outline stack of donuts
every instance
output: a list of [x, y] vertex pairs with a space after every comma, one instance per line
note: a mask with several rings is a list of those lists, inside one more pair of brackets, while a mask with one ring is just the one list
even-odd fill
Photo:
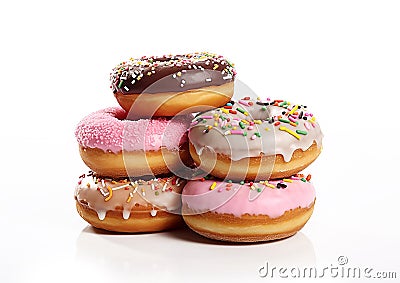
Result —
[[76, 127], [75, 133], [82, 159], [90, 169], [89, 173], [80, 176], [75, 193], [76, 207], [81, 217], [95, 227], [118, 232], [147, 232], [160, 231], [173, 228], [183, 223], [181, 215], [181, 193], [186, 181], [172, 173], [193, 162], [189, 155], [187, 131], [193, 117], [192, 112], [208, 110], [229, 102], [233, 94], [233, 86], [235, 71], [231, 63], [222, 57], [211, 53], [202, 52], [175, 56], [171, 55], [133, 58], [119, 64], [112, 70], [110, 76], [113, 93], [121, 107], [112, 107], [100, 110], [83, 118]]
[[314, 115], [309, 110], [307, 106], [283, 100], [277, 100], [245, 97], [237, 101], [231, 101], [222, 107], [201, 113], [191, 123], [188, 136], [191, 155], [196, 164], [206, 172], [210, 172], [212, 177], [199, 180], [188, 181], [182, 193], [182, 211], [185, 222], [191, 229], [204, 236], [214, 239], [237, 242], [249, 242], [275, 240], [293, 235], [302, 228], [312, 215], [315, 199], [315, 190], [310, 181], [312, 175], [300, 173], [319, 156], [322, 148], [322, 133]]
[[115, 66], [110, 75], [111, 87], [120, 107], [107, 108], [90, 114], [79, 123], [75, 131], [81, 157], [91, 171], [80, 176], [75, 193], [76, 206], [81, 217], [95, 227], [117, 232], [149, 232], [167, 230], [178, 226], [184, 221], [194, 231], [206, 237], [223, 241], [242, 242], [268, 241], [288, 237], [300, 230], [312, 215], [315, 201], [315, 190], [310, 180], [312, 176], [301, 172], [320, 155], [322, 147], [322, 133], [315, 117], [307, 106], [284, 100], [253, 98], [246, 96], [236, 101], [232, 100], [236, 72], [232, 64], [222, 56], [205, 52], [199, 52], [184, 55], [132, 58]]

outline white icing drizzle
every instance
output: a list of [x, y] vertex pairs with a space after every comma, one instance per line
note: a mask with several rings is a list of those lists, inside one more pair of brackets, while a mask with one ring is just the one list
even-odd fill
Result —
[[99, 220], [103, 221], [105, 219], [106, 215], [106, 210], [98, 210], [96, 211], [98, 216]]
[[[229, 156], [234, 161], [249, 157], [255, 157], [263, 154], [267, 156], [281, 154], [286, 162], [290, 161], [294, 151], [297, 149], [306, 150], [315, 142], [319, 148], [322, 146], [322, 133], [320, 127], [312, 113], [308, 111], [306, 106], [286, 103], [284, 106], [268, 105], [258, 105], [266, 102], [257, 100], [242, 100], [232, 105], [228, 105], [229, 110], [223, 107], [203, 113], [193, 120], [189, 133], [189, 139], [195, 148], [198, 155], [202, 155], [204, 149], [208, 148], [211, 151]], [[267, 100], [268, 104], [274, 100]], [[237, 112], [231, 114], [230, 111]], [[273, 122], [269, 121], [273, 117]], [[238, 108], [243, 111], [237, 111]]]
[[123, 219], [127, 220], [128, 219], [129, 219], [131, 212], [130, 210], [124, 209], [123, 212]]
[[[178, 186], [176, 181], [178, 177], [174, 176], [167, 178], [155, 178], [147, 181], [139, 180], [132, 182], [125, 180], [117, 181], [110, 179], [104, 179], [96, 177], [92, 172], [88, 174], [80, 176], [75, 192], [76, 200], [86, 205], [97, 213], [99, 219], [104, 221], [107, 211], [121, 211], [122, 218], [126, 220], [129, 219], [137, 206], [142, 206], [145, 210], [149, 209], [151, 216], [155, 217], [157, 214], [157, 209], [168, 211], [172, 211], [179, 210], [181, 203], [181, 191], [183, 186]], [[180, 179], [178, 185], [185, 184], [185, 180]], [[151, 206], [151, 210], [147, 207]]]

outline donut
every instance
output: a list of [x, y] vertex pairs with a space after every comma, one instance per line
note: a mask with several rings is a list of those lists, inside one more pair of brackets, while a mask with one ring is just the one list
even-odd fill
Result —
[[178, 116], [171, 119], [162, 118], [150, 119], [127, 120], [127, 112], [119, 107], [110, 107], [90, 114], [80, 121], [75, 130], [75, 135], [79, 145], [80, 154], [85, 164], [92, 170], [102, 176], [115, 177], [154, 175], [165, 174], [187, 162], [190, 162], [190, 156], [188, 152], [187, 137], [187, 129], [193, 116]]
[[200, 113], [192, 122], [188, 133], [190, 153], [194, 161], [203, 170], [219, 178], [237, 180], [260, 180], [281, 178], [298, 173], [312, 163], [321, 152], [323, 135], [314, 115], [309, 111], [307, 105], [293, 104], [285, 100], [253, 99], [246, 97], [236, 102], [232, 101], [220, 108]]
[[80, 176], [75, 192], [76, 207], [79, 214], [83, 219], [96, 228], [117, 232], [151, 232], [160, 231], [173, 228], [182, 224], [182, 218], [180, 214], [181, 202], [181, 193], [186, 181], [175, 176], [171, 176], [162, 178], [155, 178], [148, 180], [137, 179], [135, 180], [103, 178], [92, 172]]
[[288, 237], [294, 234], [302, 228], [312, 215], [315, 201], [315, 189], [310, 182], [311, 176], [296, 175], [288, 178], [267, 181], [251, 182], [245, 183], [243, 180], [239, 183], [230, 181], [206, 180], [200, 180], [188, 181], [182, 192], [182, 214], [185, 222], [192, 230], [208, 238], [219, 240], [237, 242], [245, 242], [268, 241]]
[[233, 94], [236, 72], [232, 64], [222, 56], [206, 52], [198, 52], [181, 55], [171, 55], [144, 57], [137, 59], [132, 58], [117, 65], [110, 74], [111, 87], [119, 104], [128, 112], [134, 104], [134, 113], [140, 117], [163, 116], [174, 116], [178, 114], [203, 111], [223, 105], [229, 101]]

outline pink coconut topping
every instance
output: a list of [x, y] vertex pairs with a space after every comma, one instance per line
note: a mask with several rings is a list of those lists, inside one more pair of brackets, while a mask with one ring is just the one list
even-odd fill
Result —
[[75, 131], [75, 135], [79, 144], [84, 147], [93, 148], [98, 148], [104, 151], [120, 152], [121, 150], [130, 151], [145, 150], [143, 151], [158, 150], [162, 147], [172, 150], [177, 150], [181, 144], [187, 140], [187, 130], [193, 116], [178, 116], [171, 119], [162, 118], [131, 120], [124, 120], [127, 116], [127, 112], [119, 107], [110, 107], [90, 114], [80, 121]]

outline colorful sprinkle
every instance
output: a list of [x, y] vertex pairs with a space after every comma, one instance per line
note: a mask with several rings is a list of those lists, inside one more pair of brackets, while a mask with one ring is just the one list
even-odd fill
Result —
[[217, 184], [216, 182], [212, 182], [214, 183], [210, 186], [210, 190], [214, 190]]
[[229, 132], [233, 135], [243, 135], [244, 132], [241, 130], [232, 130]]
[[280, 129], [278, 130], [284, 131], [290, 134], [295, 137], [295, 138], [299, 140], [300, 138], [300, 136], [296, 133], [287, 128], [283, 126], [282, 126], [278, 128]]
[[291, 111], [290, 110], [289, 115], [293, 114], [298, 108], [298, 105], [295, 105]]
[[241, 104], [245, 106], [251, 106], [248, 104], [250, 103], [244, 100], [239, 100], [239, 104]]
[[247, 112], [243, 109], [239, 107], [237, 107], [236, 110], [245, 115], [248, 116], [248, 112]]
[[107, 186], [108, 194], [109, 192], [108, 198], [107, 196], [104, 200], [105, 202], [109, 201], [112, 197], [113, 196], [113, 192], [110, 186]]
[[299, 134], [303, 135], [307, 135], [307, 132], [302, 130], [296, 130], [296, 133]]
[[275, 185], [274, 185], [270, 183], [264, 183], [265, 186], [272, 188], [276, 188]]
[[288, 123], [289, 125], [290, 121], [282, 118], [277, 119], [281, 122], [286, 123]]
[[133, 194], [134, 193], [130, 192], [128, 197], [126, 201], [127, 203], [131, 203], [130, 202], [133, 197]]

